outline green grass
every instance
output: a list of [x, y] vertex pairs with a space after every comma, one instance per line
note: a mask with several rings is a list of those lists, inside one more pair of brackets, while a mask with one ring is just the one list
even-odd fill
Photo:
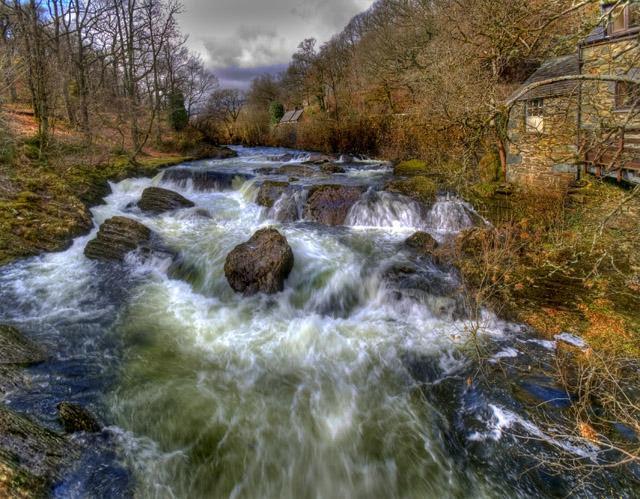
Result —
[[413, 160], [404, 161], [398, 164], [394, 168], [394, 175], [399, 176], [416, 176], [423, 175], [429, 173], [427, 165], [424, 161], [416, 159], [411, 159]]

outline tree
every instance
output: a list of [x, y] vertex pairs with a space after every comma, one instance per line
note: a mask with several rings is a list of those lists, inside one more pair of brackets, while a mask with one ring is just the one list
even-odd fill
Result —
[[235, 139], [236, 125], [245, 101], [239, 89], [221, 89], [212, 93], [208, 101], [206, 109], [204, 113], [209, 124], [215, 127], [223, 127], [231, 144]]
[[286, 112], [282, 103], [276, 101], [272, 101], [269, 107], [269, 112], [272, 124], [278, 124]]
[[176, 91], [172, 92], [169, 99], [170, 103], [169, 107], [170, 111], [170, 122], [174, 130], [181, 131], [187, 127], [189, 122], [189, 116], [185, 106], [183, 93]]

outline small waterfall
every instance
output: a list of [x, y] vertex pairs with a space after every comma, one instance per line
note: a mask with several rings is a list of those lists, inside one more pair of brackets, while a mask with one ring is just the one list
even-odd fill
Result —
[[429, 212], [426, 219], [426, 227], [438, 233], [456, 233], [479, 224], [484, 225], [488, 224], [473, 208], [471, 205], [455, 197], [443, 196], [438, 198], [436, 202]]
[[356, 227], [382, 227], [400, 229], [412, 229], [416, 230], [424, 228], [424, 222], [425, 210], [421, 204], [407, 197], [382, 191], [374, 191], [370, 189], [351, 209], [346, 220], [346, 225]]
[[237, 188], [245, 182], [254, 176], [235, 172], [224, 172], [204, 170], [195, 170], [187, 168], [177, 168], [164, 171], [162, 178], [162, 182], [172, 184], [183, 190], [192, 191], [224, 191], [233, 190]]
[[282, 223], [295, 221], [303, 218], [304, 207], [309, 192], [305, 189], [297, 189], [295, 190], [287, 190], [280, 196], [268, 213], [269, 218]]

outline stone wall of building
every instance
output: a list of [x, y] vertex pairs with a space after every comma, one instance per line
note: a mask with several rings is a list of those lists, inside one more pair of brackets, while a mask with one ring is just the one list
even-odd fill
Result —
[[[610, 130], [621, 126], [632, 127], [640, 127], [640, 113], [636, 112], [632, 115], [626, 110], [616, 110], [616, 82], [603, 82], [587, 81], [582, 84], [582, 111], [581, 126], [586, 131]], [[639, 43], [637, 37], [613, 41], [603, 42], [582, 47], [582, 73], [586, 75], [600, 76], [604, 75], [621, 76], [629, 76], [635, 79], [640, 79], [640, 56]]]
[[576, 157], [577, 153], [576, 140], [578, 113], [578, 96], [576, 95], [546, 98], [543, 102], [544, 125], [541, 132], [527, 130], [525, 116], [526, 105], [524, 101], [517, 102], [511, 112], [508, 128], [509, 142], [507, 149], [507, 177], [508, 181], [540, 189], [560, 191], [566, 189], [568, 185], [576, 176]]

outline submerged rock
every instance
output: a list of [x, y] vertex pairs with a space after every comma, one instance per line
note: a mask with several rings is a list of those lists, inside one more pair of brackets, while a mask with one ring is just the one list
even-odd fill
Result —
[[271, 156], [269, 156], [265, 159], [268, 161], [279, 162], [288, 162], [294, 159], [294, 155], [290, 153], [284, 153], [286, 154]]
[[305, 210], [305, 217], [311, 220], [322, 224], [335, 226], [338, 225], [343, 225], [350, 210], [360, 198], [363, 192], [363, 188], [338, 185], [319, 185], [310, 189]]
[[438, 242], [430, 234], [426, 232], [418, 231], [407, 239], [405, 242], [405, 245], [419, 253], [426, 255], [431, 255], [434, 250], [438, 248]]
[[301, 165], [295, 165], [286, 165], [274, 170], [274, 173], [280, 175], [302, 177], [309, 177], [316, 176], [320, 175], [320, 172], [309, 166]]
[[143, 191], [140, 201], [138, 202], [138, 206], [142, 211], [157, 214], [175, 210], [182, 208], [187, 208], [195, 206], [195, 204], [180, 194], [170, 190], [157, 187], [149, 187]]
[[28, 365], [43, 362], [46, 358], [44, 351], [37, 345], [26, 337], [16, 328], [6, 325], [0, 325], [0, 365]]
[[284, 290], [284, 282], [292, 270], [294, 263], [294, 255], [285, 237], [272, 227], [257, 231], [250, 240], [237, 246], [227, 257], [224, 268], [226, 278], [234, 291], [250, 296], [259, 293], [273, 294]]
[[317, 153], [312, 153], [309, 157], [304, 163], [306, 164], [319, 165], [335, 161], [334, 157], [328, 155]]
[[276, 202], [286, 190], [289, 186], [289, 183], [285, 182], [269, 181], [265, 181], [261, 186], [258, 193], [256, 201], [258, 205], [263, 206], [268, 208], [272, 208]]
[[458, 283], [450, 279], [448, 274], [430, 266], [418, 266], [411, 264], [398, 264], [388, 269], [383, 275], [384, 279], [392, 297], [400, 302], [405, 300], [425, 305], [436, 318], [443, 318], [451, 321], [467, 318], [469, 314]]
[[59, 419], [63, 426], [65, 432], [70, 434], [79, 432], [96, 433], [101, 431], [101, 426], [94, 415], [86, 409], [74, 403], [68, 402], [62, 402], [57, 405]]
[[48, 495], [51, 488], [61, 477], [64, 470], [70, 466], [79, 456], [79, 451], [78, 447], [61, 436], [4, 407], [0, 406], [0, 497], [44, 497]]
[[322, 173], [329, 174], [338, 174], [345, 173], [346, 170], [341, 166], [338, 165], [334, 163], [328, 163], [320, 166], [320, 170]]
[[96, 238], [90, 241], [85, 248], [85, 256], [90, 259], [112, 261], [123, 261], [127, 253], [136, 250], [141, 246], [150, 243], [152, 235], [152, 231], [144, 225], [134, 220], [119, 216], [106, 220], [100, 228]]

